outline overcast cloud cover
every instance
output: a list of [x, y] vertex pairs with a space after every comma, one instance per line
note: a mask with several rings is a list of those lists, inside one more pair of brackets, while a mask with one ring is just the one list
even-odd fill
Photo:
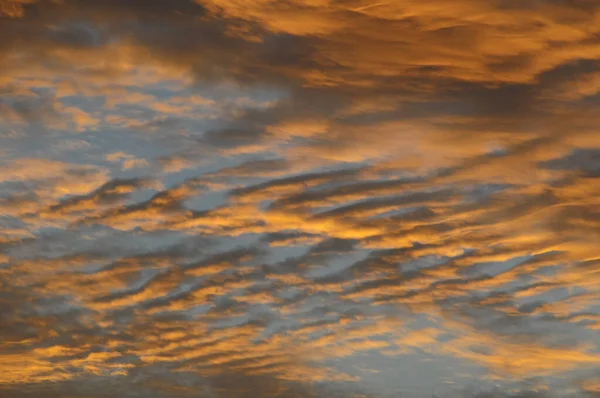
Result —
[[599, 397], [600, 385], [600, 1], [587, 0], [0, 0], [0, 396], [64, 398], [302, 398], [457, 397], [502, 398]]

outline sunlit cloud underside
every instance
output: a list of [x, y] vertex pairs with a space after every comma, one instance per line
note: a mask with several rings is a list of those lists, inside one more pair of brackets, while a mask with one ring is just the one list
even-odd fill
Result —
[[596, 397], [600, 391], [600, 2], [580, 0], [398, 0], [381, 2], [362, 0], [0, 0], [0, 397], [288, 398], [323, 397]]

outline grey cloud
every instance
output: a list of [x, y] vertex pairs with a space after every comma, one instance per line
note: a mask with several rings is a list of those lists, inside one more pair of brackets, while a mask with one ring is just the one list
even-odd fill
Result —
[[233, 197], [246, 195], [258, 192], [264, 191], [268, 192], [270, 188], [290, 186], [314, 183], [322, 183], [330, 181], [334, 181], [338, 182], [343, 179], [349, 179], [356, 175], [360, 172], [360, 168], [352, 168], [350, 169], [346, 169], [318, 172], [306, 173], [293, 176], [280, 178], [249, 186], [246, 187], [233, 189], [230, 193]]
[[577, 149], [571, 152], [572, 153], [561, 158], [550, 160], [543, 163], [540, 165], [543, 167], [555, 170], [564, 170], [585, 172], [592, 173], [597, 173], [600, 169], [600, 149], [592, 148], [586, 148], [582, 149]]
[[[146, 179], [134, 178], [130, 179], [115, 179], [108, 182], [92, 192], [82, 195], [73, 196], [63, 200], [59, 203], [51, 206], [45, 211], [50, 212], [66, 212], [73, 208], [77, 209], [77, 206], [91, 206], [92, 204], [103, 205], [115, 205], [128, 197], [133, 191], [150, 186], [151, 181]], [[122, 190], [128, 190], [125, 192]]]
[[398, 208], [402, 206], [420, 204], [425, 204], [431, 202], [443, 202], [448, 200], [457, 194], [451, 189], [432, 192], [417, 192], [394, 197], [375, 198], [348, 205], [317, 213], [314, 217], [319, 219], [324, 218], [334, 218], [352, 216], [354, 212], [360, 215], [361, 211], [375, 210], [381, 208], [394, 207]]

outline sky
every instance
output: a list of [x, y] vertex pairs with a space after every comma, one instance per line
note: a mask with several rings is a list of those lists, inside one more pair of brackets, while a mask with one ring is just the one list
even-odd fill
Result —
[[389, 398], [499, 398], [600, 397], [600, 1], [589, 0], [0, 0], [0, 397], [97, 398]]

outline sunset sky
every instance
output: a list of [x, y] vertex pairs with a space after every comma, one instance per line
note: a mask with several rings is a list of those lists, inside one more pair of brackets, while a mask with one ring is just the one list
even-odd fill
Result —
[[0, 0], [0, 398], [415, 398], [600, 397], [600, 0]]

